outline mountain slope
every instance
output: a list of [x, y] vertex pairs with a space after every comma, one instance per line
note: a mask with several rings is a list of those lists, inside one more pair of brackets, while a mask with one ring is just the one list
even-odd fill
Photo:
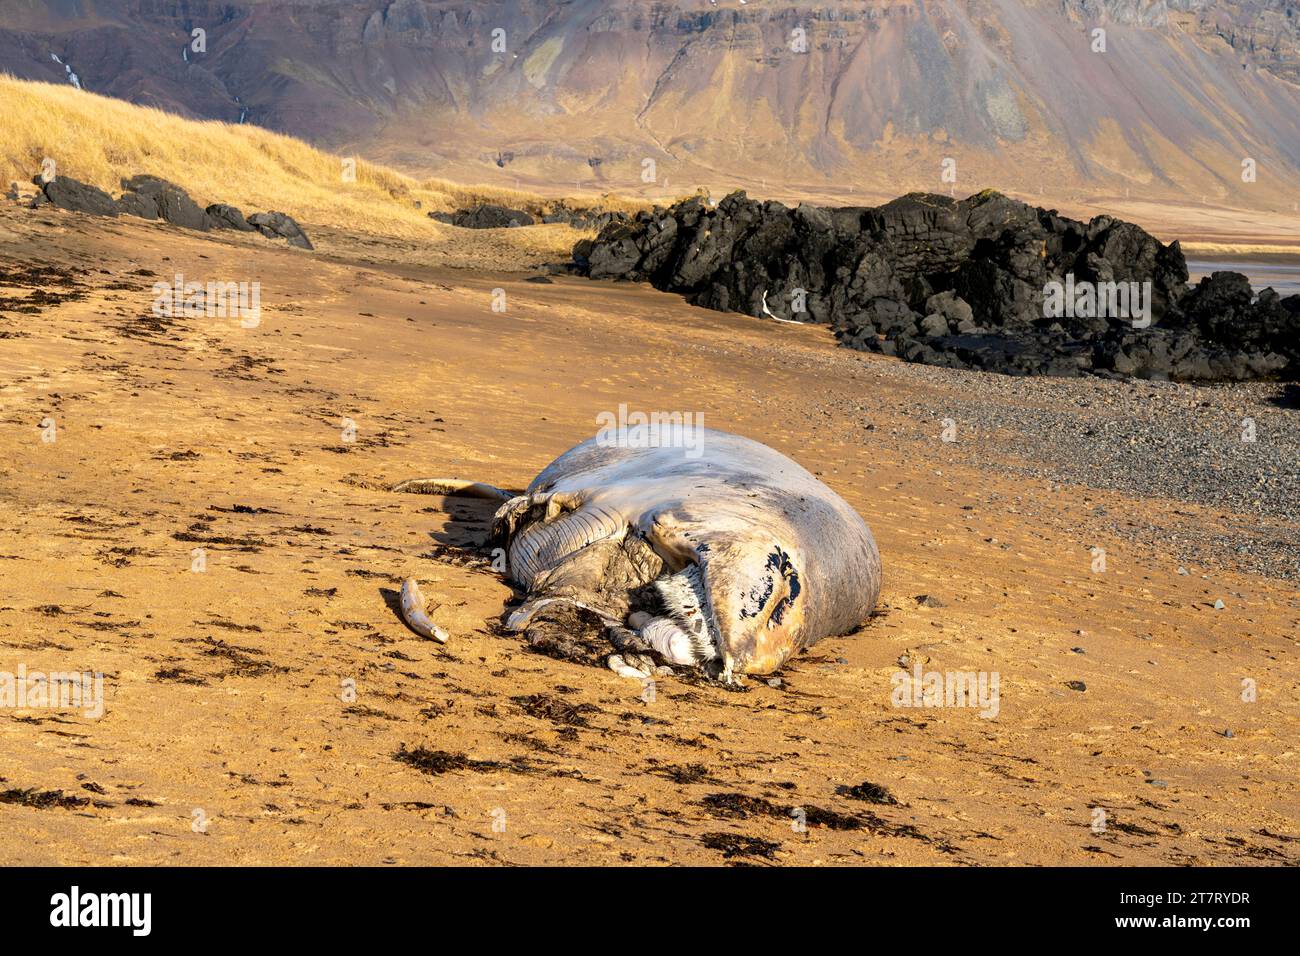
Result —
[[[698, 184], [800, 187], [822, 195], [892, 195], [911, 189], [996, 188], [1049, 201], [1093, 195], [1214, 203], [1291, 211], [1300, 146], [1299, 7], [1294, 0], [974, 0], [762, 3], [733, 0], [517, 0], [497, 2], [239, 0], [233, 3], [147, 3], [136, 0], [24, 0], [0, 32], [0, 67], [22, 76], [66, 81], [70, 67], [88, 89], [194, 116], [252, 122], [418, 171], [481, 180], [487, 176], [555, 191], [593, 182], [665, 195]], [[206, 31], [205, 53], [185, 47], [195, 27]], [[1242, 182], [1244, 159], [1254, 160], [1258, 181]], [[1105, 52], [1094, 50], [1096, 28], [1106, 30]], [[946, 159], [955, 162], [956, 183], [943, 179]]]

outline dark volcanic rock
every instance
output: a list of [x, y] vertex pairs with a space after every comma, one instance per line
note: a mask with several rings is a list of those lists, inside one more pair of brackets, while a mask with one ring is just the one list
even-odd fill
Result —
[[453, 212], [430, 211], [427, 215], [434, 220], [463, 228], [481, 229], [533, 225], [539, 222], [543, 224], [566, 224], [574, 228], [584, 230], [600, 230], [612, 223], [626, 221], [629, 217], [624, 212], [603, 210], [593, 207], [576, 207], [560, 200], [547, 211], [538, 210], [533, 212], [512, 209], [494, 204], [483, 204]]
[[645, 281], [711, 309], [831, 324], [837, 337], [850, 347], [900, 356], [908, 361], [1026, 375], [1137, 377], [1188, 380], [1227, 380], [1300, 375], [1300, 295], [1282, 299], [1269, 289], [1256, 298], [1244, 277], [1220, 272], [1188, 292], [1186, 265], [1178, 242], [1166, 246], [1137, 226], [1103, 215], [1082, 223], [987, 191], [962, 199], [912, 193], [879, 207], [823, 208], [754, 201], [736, 192], [712, 207], [698, 197], [606, 225], [594, 241], [581, 241], [574, 249], [575, 270], [593, 277]]
[[1216, 272], [1200, 281], [1179, 305], [1189, 321], [1206, 338], [1232, 348], [1283, 353], [1295, 359], [1300, 343], [1300, 296], [1291, 296], [1284, 299], [1271, 289], [1266, 289], [1256, 298], [1245, 276], [1230, 272]]
[[559, 201], [552, 206], [551, 210], [540, 217], [543, 223], [562, 223], [581, 230], [601, 230], [611, 223], [625, 221], [629, 218], [626, 213], [615, 211], [608, 211], [593, 207], [570, 206], [566, 201]]
[[[625, 278], [650, 271], [642, 267], [642, 260], [650, 246], [651, 238], [647, 234], [647, 224], [643, 222], [629, 223], [621, 222], [604, 229], [595, 243], [577, 244], [587, 250], [591, 278]], [[667, 228], [675, 228], [675, 220], [669, 219]]]
[[247, 222], [269, 238], [285, 238], [291, 245], [310, 250], [314, 248], [297, 222], [291, 217], [281, 212], [268, 212], [249, 215]]
[[156, 216], [174, 225], [199, 231], [206, 231], [211, 228], [211, 223], [205, 211], [194, 202], [182, 188], [152, 175], [138, 175], [121, 181], [125, 199], [127, 194], [134, 193], [141, 199], [128, 202], [146, 204], [151, 200], [156, 210]]
[[480, 229], [534, 225], [535, 221], [532, 215], [521, 210], [515, 210], [495, 204], [481, 204], [467, 210], [462, 210], [452, 213], [430, 212], [429, 217], [441, 222], [464, 228]]
[[127, 191], [115, 202], [119, 213], [151, 220], [155, 220], [159, 218], [157, 202], [153, 196], [145, 194]]
[[250, 232], [256, 230], [269, 238], [284, 238], [292, 245], [311, 250], [313, 246], [300, 226], [293, 218], [281, 212], [256, 213], [246, 219], [238, 208], [221, 202], [201, 209], [181, 187], [151, 175], [141, 174], [121, 181], [124, 192], [116, 201], [100, 189], [60, 176], [46, 184], [39, 175], [31, 181], [41, 189], [29, 205], [36, 208], [48, 202], [66, 209], [114, 217], [121, 213], [148, 219], [162, 219], [173, 225], [203, 231], [215, 228]]
[[58, 176], [47, 183], [41, 183], [39, 176], [34, 180], [35, 184], [42, 187], [45, 197], [51, 204], [67, 210], [105, 216], [115, 217], [118, 213], [115, 202], [109, 194], [98, 188], [64, 176]]
[[248, 222], [238, 208], [224, 203], [218, 203], [207, 206], [205, 211], [211, 223], [214, 228], [224, 228], [247, 232], [255, 231], [255, 227]]

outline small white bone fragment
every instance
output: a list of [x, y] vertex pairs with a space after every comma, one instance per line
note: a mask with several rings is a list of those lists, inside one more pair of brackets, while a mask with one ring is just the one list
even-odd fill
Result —
[[390, 491], [395, 492], [479, 498], [504, 502], [512, 497], [509, 493], [488, 484], [460, 479], [416, 478], [399, 482], [390, 487]]
[[650, 675], [640, 669], [625, 662], [623, 655], [613, 654], [607, 659], [607, 665], [613, 672], [622, 677], [643, 681]]
[[433, 639], [446, 644], [449, 636], [445, 629], [433, 622], [427, 613], [425, 600], [414, 578], [408, 578], [402, 583], [401, 594], [401, 612], [404, 620], [410, 629], [424, 637]]

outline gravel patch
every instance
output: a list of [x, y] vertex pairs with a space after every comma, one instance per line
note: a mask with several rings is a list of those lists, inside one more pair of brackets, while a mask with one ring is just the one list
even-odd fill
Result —
[[[884, 360], [863, 360], [846, 353], [819, 354], [805, 349], [781, 349], [783, 359], [824, 365], [829, 388], [823, 404], [829, 413], [858, 423], [860, 440], [888, 442], [911, 454], [920, 443], [933, 449], [950, 419], [955, 440], [935, 462], [950, 461], [1007, 475], [1041, 480], [1060, 487], [1062, 511], [1083, 532], [1109, 534], [1169, 553], [1171, 560], [1240, 570], [1290, 580], [1300, 579], [1300, 391], [1294, 384], [1261, 382], [1208, 386], [1138, 380], [1119, 381], [1091, 378], [1015, 377]], [[1176, 504], [1157, 520], [1110, 515], [1105, 507], [1081, 504], [1078, 488], [1122, 493], [1138, 500]], [[915, 429], [885, 427], [879, 411], [916, 421]], [[1177, 502], [1197, 506], [1194, 512], [1179, 511]]]

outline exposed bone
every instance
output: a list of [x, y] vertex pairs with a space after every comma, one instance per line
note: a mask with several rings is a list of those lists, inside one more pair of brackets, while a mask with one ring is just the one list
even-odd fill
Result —
[[400, 605], [403, 619], [410, 629], [424, 637], [444, 643], [448, 641], [449, 636], [445, 629], [434, 622], [427, 614], [425, 599], [414, 578], [407, 578], [402, 584]]
[[655, 617], [643, 623], [638, 633], [663, 657], [672, 663], [682, 665], [692, 665], [704, 659], [691, 636], [684, 631], [671, 619], [664, 617]]
[[623, 655], [613, 654], [607, 659], [607, 666], [618, 675], [627, 678], [643, 681], [657, 673], [655, 667], [643, 657], [631, 656], [625, 658]]
[[762, 296], [762, 304], [761, 306], [763, 314], [776, 321], [791, 324], [806, 324], [798, 320], [786, 319], [776, 315], [770, 311], [767, 302], [767, 289], [764, 289]]
[[402, 481], [392, 486], [389, 491], [396, 492], [479, 498], [505, 502], [512, 498], [511, 494], [503, 490], [484, 483], [458, 479], [426, 478], [416, 478]]

